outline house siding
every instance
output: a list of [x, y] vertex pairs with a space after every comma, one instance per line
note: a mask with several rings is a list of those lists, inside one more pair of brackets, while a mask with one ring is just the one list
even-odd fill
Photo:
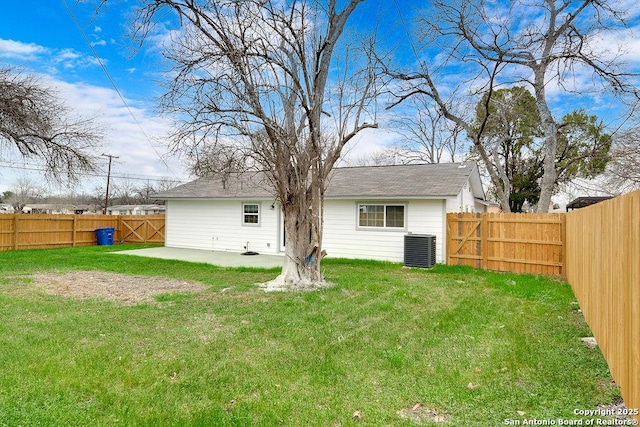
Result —
[[[326, 200], [324, 210], [324, 223], [323, 246], [330, 257], [337, 257], [384, 260], [398, 262], [403, 262], [404, 256], [404, 237], [407, 233], [420, 234], [430, 234], [436, 236], [436, 260], [441, 263], [444, 259], [443, 245], [444, 241], [442, 222], [443, 213], [442, 200], [377, 200], [373, 202], [368, 200]], [[358, 210], [358, 203], [389, 204], [404, 204], [406, 211], [405, 217], [406, 221], [405, 229], [362, 229], [357, 227]]]
[[473, 193], [471, 185], [469, 181], [467, 181], [460, 192], [456, 197], [448, 198], [446, 203], [446, 208], [447, 212], [484, 212], [485, 210], [483, 205], [477, 203]]
[[[169, 247], [241, 252], [248, 250], [263, 253], [278, 253], [279, 216], [278, 209], [271, 209], [272, 200], [248, 200], [167, 200], [166, 241], [165, 245]], [[256, 203], [260, 205], [260, 225], [242, 225], [243, 203]]]
[[[445, 256], [446, 212], [485, 212], [485, 205], [476, 201], [485, 199], [477, 164], [464, 164], [413, 165], [353, 168], [339, 168], [333, 171], [327, 190], [323, 214], [323, 247], [330, 257], [361, 258], [402, 262], [404, 257], [404, 240], [407, 233], [436, 235], [436, 260], [443, 263]], [[213, 178], [201, 178], [160, 195], [167, 201], [166, 246], [240, 252], [248, 250], [264, 253], [281, 253], [283, 237], [282, 213], [278, 206], [271, 210], [273, 198], [265, 188], [242, 184], [254, 182], [265, 183], [262, 174], [237, 174], [231, 186]], [[358, 203], [369, 204], [405, 205], [405, 228], [358, 227]], [[243, 203], [260, 203], [260, 225], [242, 225]], [[374, 223], [375, 217], [369, 214], [368, 219]]]

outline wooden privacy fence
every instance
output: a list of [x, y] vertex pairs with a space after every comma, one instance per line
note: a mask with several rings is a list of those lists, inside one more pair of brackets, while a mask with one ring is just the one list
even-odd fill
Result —
[[114, 242], [139, 243], [164, 243], [165, 215], [149, 215], [145, 216], [135, 215], [126, 216], [112, 215], [79, 215], [1, 214], [0, 219], [0, 251], [41, 248], [48, 248], [97, 245], [95, 230], [99, 228], [110, 227], [114, 228]]
[[566, 221], [566, 275], [588, 323], [608, 364], [613, 377], [618, 385], [627, 408], [640, 408], [640, 191], [632, 193], [568, 213]]
[[565, 218], [564, 214], [460, 213], [448, 213], [447, 220], [446, 262], [450, 265], [467, 265], [488, 270], [551, 275], [563, 275], [564, 271], [565, 249], [564, 251]]
[[564, 214], [484, 214], [452, 213], [447, 215], [447, 263], [466, 265], [490, 270], [566, 276], [577, 298], [585, 318], [592, 331], [618, 385], [627, 408], [640, 408], [640, 191]]

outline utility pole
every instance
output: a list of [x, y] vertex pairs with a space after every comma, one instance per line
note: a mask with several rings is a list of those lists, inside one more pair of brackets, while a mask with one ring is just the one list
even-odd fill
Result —
[[108, 168], [107, 181], [106, 188], [105, 203], [104, 212], [105, 216], [107, 214], [107, 210], [109, 198], [110, 177], [111, 169], [111, 163], [113, 158], [119, 158], [118, 156], [114, 156], [106, 154], [103, 153], [102, 156], [110, 158], [109, 159]]

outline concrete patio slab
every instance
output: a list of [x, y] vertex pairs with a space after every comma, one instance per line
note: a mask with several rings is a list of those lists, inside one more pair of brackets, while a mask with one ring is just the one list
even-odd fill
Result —
[[180, 260], [184, 261], [206, 263], [223, 267], [238, 267], [269, 268], [282, 267], [283, 263], [283, 255], [267, 255], [263, 254], [255, 255], [243, 255], [239, 253], [231, 252], [213, 251], [179, 248], [157, 247], [159, 248], [150, 248], [112, 252], [112, 254], [118, 254], [167, 259]]

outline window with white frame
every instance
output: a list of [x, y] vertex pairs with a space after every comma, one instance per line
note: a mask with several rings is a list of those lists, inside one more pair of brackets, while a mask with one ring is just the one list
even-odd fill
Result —
[[358, 226], [363, 228], [367, 227], [382, 228], [405, 228], [405, 205], [379, 204], [358, 204]]
[[260, 207], [258, 203], [243, 203], [243, 224], [248, 225], [259, 225], [259, 213]]

